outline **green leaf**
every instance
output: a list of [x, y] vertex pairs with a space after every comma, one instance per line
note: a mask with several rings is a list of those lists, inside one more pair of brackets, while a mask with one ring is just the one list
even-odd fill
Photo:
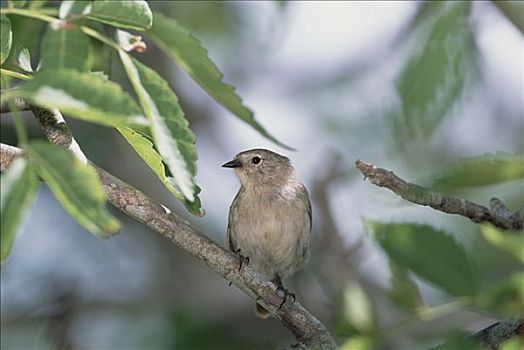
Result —
[[12, 39], [11, 23], [9, 19], [5, 14], [1, 14], [0, 17], [0, 64], [3, 64], [9, 55], [10, 49], [11, 49]]
[[120, 228], [120, 224], [105, 208], [106, 197], [96, 171], [93, 167], [80, 161], [69, 150], [41, 141], [35, 141], [24, 148], [29, 157], [36, 167], [38, 173], [47, 184], [63, 207], [78, 223], [91, 233], [104, 237], [115, 234]]
[[19, 225], [24, 215], [30, 208], [33, 202], [38, 186], [38, 180], [33, 168], [29, 165], [25, 159], [19, 158], [13, 162], [9, 169], [1, 176], [0, 185], [1, 189], [0, 194], [0, 214], [1, 218], [0, 223], [0, 240], [1, 260], [2, 264], [9, 257]]
[[91, 10], [92, 6], [92, 1], [83, 1], [65, 0], [61, 2], [59, 10], [59, 19], [73, 19], [76, 17], [82, 17], [89, 14]]
[[366, 293], [358, 283], [351, 282], [344, 288], [344, 292], [343, 299], [344, 297], [343, 310], [344, 316], [347, 322], [361, 334], [372, 334], [375, 330], [375, 318], [373, 304]]
[[353, 336], [346, 340], [345, 341], [340, 348], [340, 350], [371, 350], [376, 349], [376, 341], [377, 340], [372, 337], [366, 336]]
[[154, 149], [153, 144], [147, 137], [130, 128], [118, 128], [119, 131], [148, 166], [157, 176], [167, 189], [173, 193], [177, 199], [183, 202], [186, 207], [194, 214], [198, 216], [203, 216], [204, 212], [201, 208], [200, 200], [196, 196], [196, 200], [192, 202], [187, 201], [180, 192], [175, 185], [175, 180], [171, 177], [167, 176], [165, 168], [162, 162], [162, 158], [158, 152]]
[[471, 4], [463, 1], [443, 1], [427, 6], [425, 10], [431, 12], [424, 22], [417, 29], [415, 38], [417, 39], [413, 55], [406, 66], [397, 83], [397, 89], [401, 99], [402, 110], [396, 117], [394, 124], [398, 142], [405, 142], [405, 138], [412, 138], [418, 136], [428, 136], [433, 132], [461, 94], [474, 62], [474, 54], [475, 48], [470, 26], [468, 22]]
[[507, 316], [513, 316], [517, 310], [524, 310], [524, 273], [515, 273], [506, 280], [496, 284], [493, 288], [475, 297], [474, 302], [475, 306], [497, 313], [501, 313]]
[[509, 181], [524, 179], [524, 155], [513, 155], [497, 154], [495, 155], [485, 155], [477, 157], [463, 159], [434, 175], [434, 179], [431, 184], [434, 188], [451, 188], [477, 186], [489, 185]]
[[420, 225], [404, 223], [393, 223], [387, 224], [374, 221], [369, 221], [367, 225], [370, 232], [391, 260], [400, 267], [411, 270], [420, 277], [434, 284], [449, 293], [457, 296], [472, 295], [477, 289], [477, 279], [472, 264], [465, 251], [450, 235], [426, 225]]
[[17, 8], [22, 8], [26, 5], [27, 1], [28, 0], [9, 0], [7, 1], [11, 3]]
[[79, 70], [87, 70], [89, 66], [91, 54], [90, 49], [90, 40], [78, 27], [65, 22], [57, 22], [63, 25], [58, 25], [54, 23], [50, 24], [43, 39], [41, 69], [50, 69], [69, 68]]
[[184, 199], [191, 203], [197, 201], [196, 195], [198, 188], [195, 183], [197, 152], [194, 146], [195, 138], [179, 104], [177, 97], [166, 81], [159, 76], [156, 72], [136, 60], [132, 60], [124, 51], [118, 50], [128, 76], [137, 95], [145, 115], [150, 119], [152, 136], [156, 147], [174, 178], [173, 184]]
[[503, 231], [491, 225], [481, 225], [481, 231], [485, 239], [493, 245], [508, 252], [512, 254], [524, 264], [524, 235], [522, 232], [510, 231], [507, 230]]
[[32, 10], [36, 10], [41, 8], [46, 5], [46, 3], [50, 0], [40, 0], [36, 1], [32, 1], [30, 2], [28, 7]]
[[34, 103], [44, 108], [56, 108], [72, 117], [109, 126], [149, 125], [148, 120], [141, 115], [141, 111], [134, 101], [127, 93], [123, 92], [120, 86], [112, 82], [105, 81], [96, 76], [71, 70], [62, 69], [54, 71], [50, 70], [38, 72], [31, 81], [26, 82], [18, 90], [5, 92], [6, 97], [18, 97], [28, 98]]
[[134, 0], [124, 1], [98, 0], [93, 2], [90, 12], [88, 14], [88, 18], [117, 27], [126, 28], [143, 31], [151, 28], [153, 19], [152, 13], [146, 1]]
[[218, 69], [208, 56], [206, 49], [202, 47], [201, 43], [175, 20], [164, 16], [159, 13], [155, 13], [153, 26], [151, 30], [148, 34], [155, 43], [158, 46], [174, 59], [192, 78], [218, 102], [239, 118], [251, 126], [261, 134], [284, 148], [292, 149], [277, 140], [266, 131], [256, 120], [252, 111], [243, 104], [241, 99], [237, 94], [234, 87], [222, 81], [223, 75]]
[[400, 267], [390, 260], [389, 263], [391, 274], [391, 287], [388, 293], [388, 295], [391, 301], [409, 311], [415, 311], [425, 305], [424, 304], [420, 291], [415, 281], [411, 278], [407, 269]]

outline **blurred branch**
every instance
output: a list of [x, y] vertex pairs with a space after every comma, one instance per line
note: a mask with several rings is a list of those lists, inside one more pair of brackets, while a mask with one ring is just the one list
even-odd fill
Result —
[[492, 0], [492, 2], [512, 23], [521, 33], [524, 33], [524, 18], [523, 14], [524, 4], [520, 1]]
[[487, 327], [472, 335], [457, 340], [444, 343], [431, 349], [432, 350], [437, 350], [468, 348], [478, 343], [482, 344], [484, 350], [485, 349], [495, 350], [499, 349], [502, 344], [514, 337], [519, 337], [524, 339], [524, 319], [520, 318], [512, 318], [497, 322]]
[[[210, 268], [238, 287], [248, 295], [266, 308], [290, 330], [297, 340], [299, 348], [324, 349], [336, 349], [337, 345], [326, 327], [314, 316], [301, 306], [298, 302], [286, 303], [280, 308], [281, 298], [276, 291], [278, 287], [271, 282], [264, 280], [260, 274], [248, 266], [244, 266], [238, 272], [238, 260], [232, 253], [212, 241], [196, 229], [188, 222], [138, 190], [103, 170], [93, 165], [97, 171], [103, 187], [108, 199], [114, 206], [125, 214], [139, 221], [167, 238], [183, 249], [187, 251]], [[32, 107], [33, 111], [39, 120], [45, 133], [50, 141], [69, 148], [78, 156], [85, 157], [76, 143], [62, 117], [58, 111], [48, 111]], [[0, 143], [1, 170], [7, 169], [13, 160], [22, 153], [21, 149]], [[72, 148], [74, 144], [78, 147], [77, 152]]]
[[464, 199], [445, 195], [407, 182], [396, 175], [392, 172], [385, 169], [379, 168], [372, 164], [357, 160], [355, 164], [360, 171], [364, 174], [365, 178], [369, 178], [370, 182], [380, 187], [388, 188], [395, 193], [405, 199], [413, 203], [431, 207], [442, 212], [461, 215], [468, 218], [475, 223], [489, 222], [498, 227], [504, 229], [509, 229], [520, 230], [523, 228], [524, 216], [524, 207], [513, 213], [509, 211], [499, 198], [492, 198], [490, 202], [490, 210], [486, 207]]
[[489, 348], [494, 350], [499, 349], [500, 345], [504, 342], [515, 336], [518, 336], [524, 339], [524, 319], [520, 318], [514, 318], [505, 320], [495, 323], [480, 331], [473, 335], [474, 338], [479, 341], [485, 346]]

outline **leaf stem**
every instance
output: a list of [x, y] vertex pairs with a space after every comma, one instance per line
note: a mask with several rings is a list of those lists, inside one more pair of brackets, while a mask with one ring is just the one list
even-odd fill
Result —
[[7, 14], [18, 15], [37, 19], [48, 22], [52, 22], [58, 20], [56, 17], [49, 16], [35, 11], [25, 9], [13, 8], [8, 8], [6, 9], [4, 8], [0, 10], [1, 15], [2, 14]]
[[0, 75], [4, 75], [12, 77], [23, 80], [31, 80], [33, 77], [30, 75], [25, 74], [9, 70], [0, 68]]

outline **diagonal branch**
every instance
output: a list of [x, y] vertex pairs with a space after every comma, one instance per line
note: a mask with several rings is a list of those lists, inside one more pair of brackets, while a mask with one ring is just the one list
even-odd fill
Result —
[[[108, 199], [114, 206], [125, 214], [139, 221], [167, 238], [185, 250], [246, 293], [250, 297], [260, 303], [287, 327], [297, 340], [300, 346], [312, 349], [336, 349], [337, 345], [325, 326], [297, 302], [287, 303], [279, 310], [281, 299], [276, 292], [276, 286], [271, 282], [264, 280], [260, 274], [248, 266], [243, 267], [239, 273], [238, 268], [238, 260], [234, 255], [212, 241], [196, 229], [188, 222], [138, 190], [103, 170], [95, 166]], [[11, 163], [16, 157], [21, 155], [21, 149], [0, 143], [0, 157], [2, 170], [7, 169]]]
[[403, 198], [413, 203], [431, 207], [442, 212], [461, 215], [468, 218], [475, 223], [489, 222], [498, 227], [504, 229], [522, 230], [524, 226], [524, 207], [513, 213], [509, 211], [499, 198], [492, 198], [490, 202], [490, 210], [486, 207], [464, 199], [445, 195], [405, 181], [392, 172], [385, 169], [379, 168], [372, 164], [357, 160], [355, 164], [358, 168], [370, 182], [378, 186], [387, 188]]

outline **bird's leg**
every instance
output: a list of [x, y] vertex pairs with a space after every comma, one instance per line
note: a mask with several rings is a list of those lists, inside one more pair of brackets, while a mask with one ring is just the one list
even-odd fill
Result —
[[277, 285], [277, 292], [281, 292], [278, 294], [283, 294], [282, 299], [283, 297], [283, 299], [279, 307], [279, 309], [281, 309], [288, 299], [292, 299], [292, 302], [295, 302], [296, 298], [295, 294], [289, 291], [285, 288], [284, 287], [281, 278], [277, 275], [274, 279], [270, 280]]
[[[247, 265], [249, 264], [249, 257], [245, 256], [241, 254], [241, 249], [239, 248], [232, 253], [238, 258], [239, 262], [239, 265], [238, 272], [240, 272], [242, 267], [244, 263]], [[232, 282], [231, 283], [230, 281], [229, 286], [231, 286]]]

